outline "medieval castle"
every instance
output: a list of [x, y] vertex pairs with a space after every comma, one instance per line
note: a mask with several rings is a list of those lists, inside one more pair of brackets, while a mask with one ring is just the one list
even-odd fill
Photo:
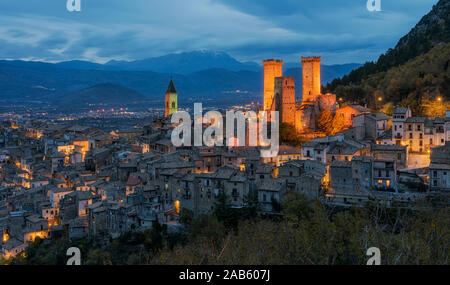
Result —
[[[283, 61], [274, 59], [263, 60], [264, 74], [263, 111], [279, 111], [280, 122], [293, 125], [298, 133], [313, 133], [317, 131], [317, 117], [322, 110], [327, 109], [334, 115], [337, 109], [336, 94], [321, 94], [321, 57], [302, 57], [302, 84], [303, 86], [302, 99], [300, 103], [296, 102], [295, 91], [295, 82], [294, 77], [284, 77], [282, 69], [283, 67]], [[178, 110], [177, 100], [177, 94], [172, 79], [165, 94], [165, 118]]]
[[295, 96], [295, 88], [294, 77], [282, 77], [282, 71], [283, 61], [279, 60], [271, 59], [263, 61], [264, 71], [264, 102], [263, 111], [279, 111], [279, 117], [281, 122], [290, 124], [294, 126], [299, 133], [309, 133], [317, 131], [317, 118], [320, 112], [325, 109], [329, 110], [334, 114], [337, 107], [336, 98], [336, 94], [321, 94], [320, 67], [321, 57], [302, 57], [302, 72], [303, 84], [302, 100], [300, 104], [297, 104]]

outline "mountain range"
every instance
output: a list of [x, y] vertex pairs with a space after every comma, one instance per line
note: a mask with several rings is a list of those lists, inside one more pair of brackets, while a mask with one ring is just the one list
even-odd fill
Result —
[[[54, 63], [14, 60], [0, 60], [0, 101], [7, 103], [39, 103], [65, 105], [71, 104], [74, 92], [95, 86], [94, 90], [102, 93], [101, 89], [108, 87], [112, 84], [123, 87], [122, 91], [131, 89], [137, 93], [142, 94], [149, 100], [162, 100], [169, 81], [172, 77], [179, 93], [180, 103], [192, 100], [218, 100], [225, 103], [240, 99], [247, 102], [260, 100], [263, 83], [263, 72], [262, 67], [256, 63], [240, 62], [223, 52], [201, 51], [188, 52], [190, 53], [170, 54], [165, 56], [127, 62], [123, 61], [112, 61], [102, 64], [78, 60]], [[349, 72], [361, 65], [357, 64], [336, 65], [322, 65], [322, 82], [326, 83]], [[295, 68], [289, 68], [284, 71], [284, 75], [296, 77], [297, 95], [301, 95], [301, 65], [300, 60], [298, 64], [286, 64], [286, 66], [299, 66]], [[125, 92], [122, 102], [128, 102], [127, 97]], [[99, 102], [95, 98], [89, 97], [92, 102]], [[115, 100], [109, 103], [116, 103], [121, 100]]]

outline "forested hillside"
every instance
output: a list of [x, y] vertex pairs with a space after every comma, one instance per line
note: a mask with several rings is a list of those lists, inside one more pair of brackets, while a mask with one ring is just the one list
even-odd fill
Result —
[[334, 80], [325, 87], [325, 91], [336, 93], [348, 103], [368, 104], [371, 108], [379, 108], [383, 107], [389, 109], [385, 104], [389, 103], [403, 105], [410, 105], [418, 115], [428, 112], [420, 104], [429, 104], [428, 100], [436, 100], [440, 101], [449, 100], [449, 73], [450, 11], [450, 1], [441, 0], [433, 7], [432, 11], [422, 18], [419, 22], [407, 35], [400, 39], [395, 48], [390, 49], [375, 62], [369, 62], [342, 78]]

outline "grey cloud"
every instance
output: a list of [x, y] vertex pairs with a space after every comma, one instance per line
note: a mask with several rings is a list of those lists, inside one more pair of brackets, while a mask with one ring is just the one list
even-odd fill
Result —
[[393, 46], [438, 0], [382, 0], [382, 13], [370, 13], [365, 8], [365, 0], [317, 0], [313, 1], [295, 0], [169, 0], [161, 1], [137, 0], [133, 1], [113, 0], [82, 0], [82, 13], [67, 13], [64, 0], [1, 0], [0, 5], [0, 58], [37, 58], [48, 60], [86, 59], [94, 61], [114, 59], [138, 59], [170, 53], [200, 49], [223, 50], [243, 61], [258, 61], [269, 56], [296, 59], [301, 54], [324, 54], [328, 63], [361, 62], [374, 59], [388, 48]]

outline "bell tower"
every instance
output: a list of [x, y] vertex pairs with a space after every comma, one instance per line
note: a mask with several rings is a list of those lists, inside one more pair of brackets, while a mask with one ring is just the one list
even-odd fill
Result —
[[165, 94], [165, 117], [166, 117], [176, 112], [177, 112], [177, 97], [178, 93], [177, 93], [173, 83], [172, 79], [171, 79], [167, 90]]

